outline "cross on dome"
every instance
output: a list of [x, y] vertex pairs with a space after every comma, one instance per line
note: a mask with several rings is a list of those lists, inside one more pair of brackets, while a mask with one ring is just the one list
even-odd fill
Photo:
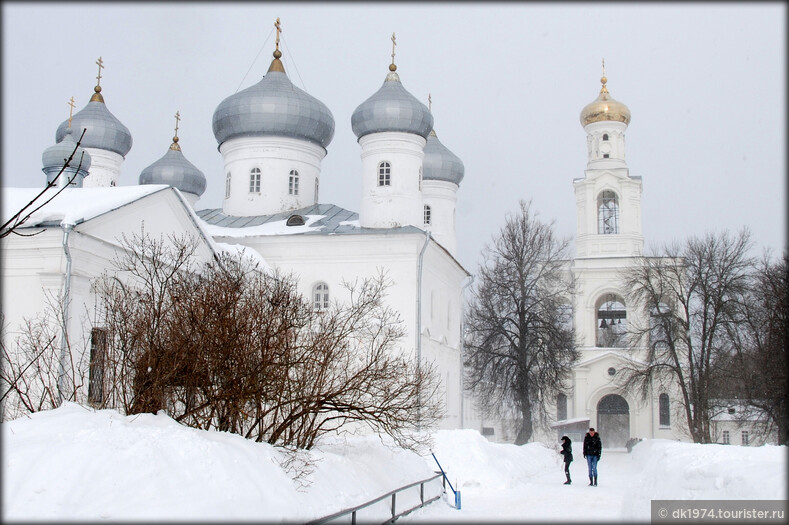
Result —
[[392, 42], [392, 62], [389, 67], [390, 71], [396, 71], [397, 67], [395, 64], [395, 55], [396, 37], [394, 31], [391, 38]]

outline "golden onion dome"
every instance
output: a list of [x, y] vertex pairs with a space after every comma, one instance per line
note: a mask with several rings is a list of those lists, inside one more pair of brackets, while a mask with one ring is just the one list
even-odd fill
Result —
[[613, 99], [608, 91], [606, 85], [607, 79], [604, 75], [601, 79], [602, 87], [599, 95], [596, 100], [586, 105], [581, 112], [580, 117], [581, 124], [584, 127], [591, 123], [603, 121], [609, 121], [622, 122], [626, 125], [630, 123], [631, 116], [630, 112], [626, 105]]

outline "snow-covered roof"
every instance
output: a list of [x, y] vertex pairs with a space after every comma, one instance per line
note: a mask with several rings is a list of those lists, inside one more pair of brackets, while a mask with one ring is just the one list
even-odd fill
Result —
[[[277, 235], [314, 234], [321, 235], [354, 234], [424, 233], [422, 229], [412, 226], [382, 229], [360, 227], [358, 213], [350, 211], [332, 204], [316, 204], [304, 208], [267, 215], [239, 217], [224, 214], [221, 209], [209, 209], [197, 211], [197, 215], [208, 224], [207, 229], [211, 235], [219, 237], [243, 237]], [[297, 215], [304, 219], [304, 225], [287, 226], [288, 219]]]
[[[167, 185], [149, 185], [145, 186], [132, 186], [97, 188], [67, 188], [55, 196], [58, 188], [49, 188], [30, 208], [30, 212], [51, 198], [53, 199], [34, 212], [21, 228], [41, 227], [45, 225], [78, 224], [135, 201], [143, 197], [167, 189]], [[41, 193], [43, 188], [2, 188], [2, 223], [4, 223]]]

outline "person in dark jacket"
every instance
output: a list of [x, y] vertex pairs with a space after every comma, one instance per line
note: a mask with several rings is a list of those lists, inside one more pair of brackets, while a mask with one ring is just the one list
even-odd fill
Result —
[[562, 449], [560, 453], [564, 458], [564, 468], [566, 476], [566, 480], [565, 485], [571, 485], [571, 480], [569, 468], [570, 463], [573, 461], [572, 448], [572, 442], [569, 437], [563, 436], [561, 439], [562, 445]]
[[600, 436], [596, 433], [594, 428], [590, 428], [584, 439], [583, 448], [583, 454], [587, 461], [590, 481], [589, 486], [597, 486], [597, 464], [601, 456], [602, 448], [602, 444]]

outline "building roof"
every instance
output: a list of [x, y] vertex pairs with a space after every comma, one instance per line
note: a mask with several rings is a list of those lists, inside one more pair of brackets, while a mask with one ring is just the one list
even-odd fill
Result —
[[[423, 230], [413, 226], [381, 229], [360, 227], [358, 213], [350, 211], [332, 204], [316, 204], [294, 210], [266, 215], [238, 217], [224, 214], [221, 209], [206, 209], [197, 211], [197, 215], [208, 224], [208, 230], [213, 236], [232, 237], [243, 237], [265, 235], [335, 235], [372, 234], [415, 233], [424, 234]], [[291, 226], [287, 225], [290, 218]], [[303, 224], [299, 218], [303, 218]]]

